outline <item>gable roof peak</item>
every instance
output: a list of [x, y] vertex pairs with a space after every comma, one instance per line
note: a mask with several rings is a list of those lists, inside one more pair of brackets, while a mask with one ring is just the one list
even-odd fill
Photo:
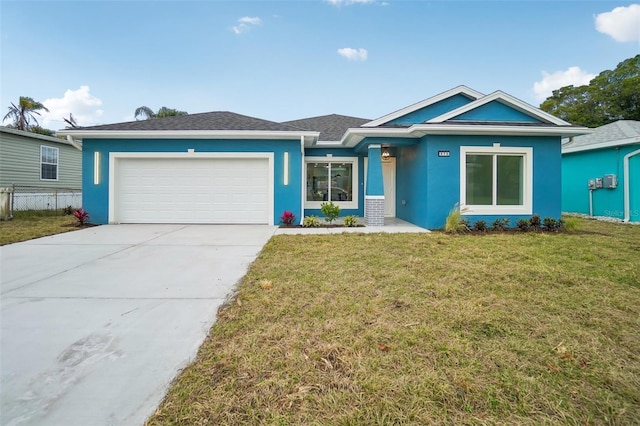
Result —
[[362, 127], [376, 127], [387, 123], [398, 118], [436, 103], [456, 95], [462, 95], [467, 97], [474, 101], [485, 96], [481, 93], [462, 84], [451, 89], [401, 109], [371, 121], [362, 125]]

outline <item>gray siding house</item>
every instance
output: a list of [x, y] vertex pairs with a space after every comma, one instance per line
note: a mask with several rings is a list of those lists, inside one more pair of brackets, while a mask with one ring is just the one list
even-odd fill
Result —
[[0, 126], [0, 188], [11, 188], [13, 204], [13, 210], [34, 210], [62, 208], [68, 206], [76, 208], [81, 207], [81, 195], [82, 155], [81, 151], [66, 140]]

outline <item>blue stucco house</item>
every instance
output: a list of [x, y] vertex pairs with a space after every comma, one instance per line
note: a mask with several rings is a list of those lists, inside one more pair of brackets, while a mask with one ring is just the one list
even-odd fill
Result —
[[597, 128], [590, 134], [570, 138], [562, 145], [562, 207], [564, 212], [587, 214], [614, 218], [629, 222], [640, 222], [640, 122], [632, 120], [621, 120]]
[[278, 123], [228, 112], [215, 112], [65, 130], [61, 133], [83, 141], [83, 204], [95, 223], [251, 223], [278, 224], [284, 210], [292, 211], [300, 220], [306, 215], [318, 215], [323, 202], [332, 201], [341, 207], [343, 215], [359, 215], [370, 226], [384, 225], [384, 217], [395, 217], [429, 229], [442, 228], [449, 211], [458, 203], [470, 221], [508, 217], [512, 222], [536, 214], [558, 218], [561, 213], [561, 139], [589, 132], [586, 128], [576, 127], [501, 91], [486, 95], [464, 86], [460, 86], [373, 120], [339, 115], [330, 115]]

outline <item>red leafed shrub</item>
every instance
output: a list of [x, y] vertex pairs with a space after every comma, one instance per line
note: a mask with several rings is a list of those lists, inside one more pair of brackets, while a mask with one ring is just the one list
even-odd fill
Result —
[[74, 216], [77, 220], [79, 225], [83, 225], [88, 221], [89, 217], [89, 213], [81, 208], [74, 212]]
[[283, 224], [288, 225], [292, 225], [295, 220], [295, 215], [290, 211], [285, 211], [281, 216], [281, 220]]

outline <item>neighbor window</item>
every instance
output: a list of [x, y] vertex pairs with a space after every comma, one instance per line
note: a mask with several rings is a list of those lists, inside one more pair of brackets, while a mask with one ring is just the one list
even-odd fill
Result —
[[58, 148], [46, 146], [41, 146], [40, 153], [40, 167], [41, 171], [40, 176], [41, 180], [58, 180], [58, 166], [59, 152]]
[[461, 190], [460, 197], [463, 213], [470, 214], [532, 214], [532, 148], [492, 147], [461, 147]]
[[306, 198], [305, 206], [311, 208], [319, 208], [323, 202], [331, 201], [344, 208], [357, 208], [357, 158], [306, 157]]

